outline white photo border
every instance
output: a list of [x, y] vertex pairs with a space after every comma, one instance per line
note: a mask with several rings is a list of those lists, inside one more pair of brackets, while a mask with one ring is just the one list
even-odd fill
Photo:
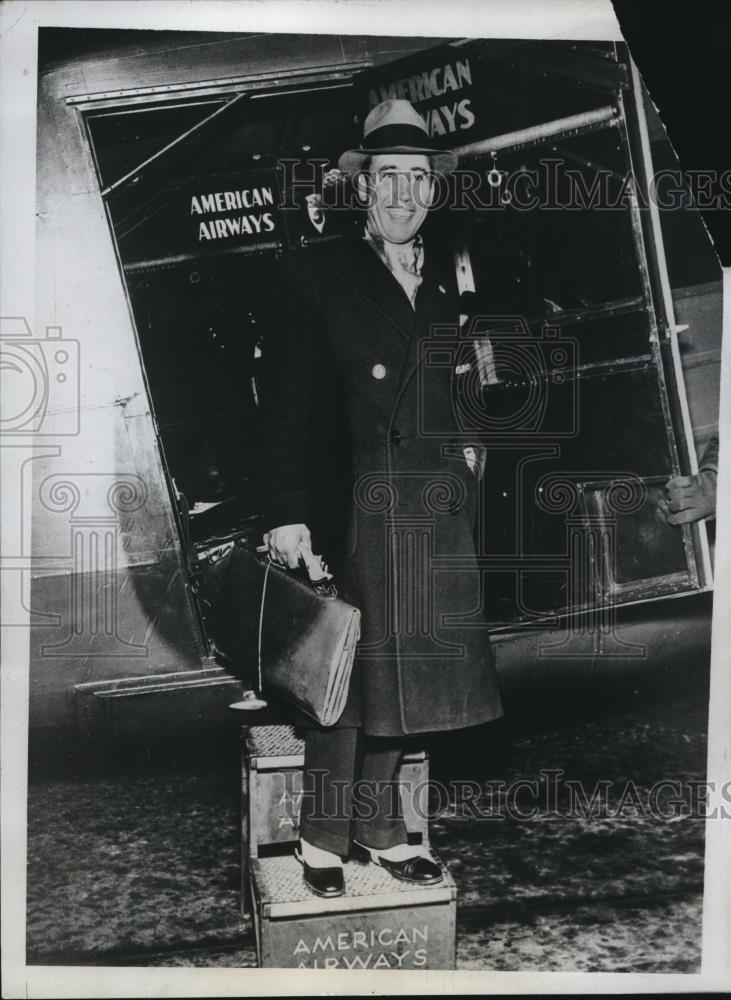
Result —
[[[459, 29], [460, 36], [592, 40], [622, 40], [610, 0], [420, 0], [208, 0], [194, 4], [183, 0], [103, 0], [7, 0], [0, 9], [0, 93], [2, 97], [0, 184], [0, 299], [3, 316], [27, 316], [42, 326], [54, 318], [34, 316], [37, 47], [39, 26], [341, 34], [447, 36]], [[731, 986], [731, 824], [726, 820], [707, 820], [702, 968], [699, 974], [668, 975], [656, 974], [445, 972], [300, 971], [172, 968], [27, 967], [25, 959], [27, 736], [28, 706], [28, 629], [3, 629], [0, 715], [2, 747], [2, 964], [4, 997], [103, 997], [312, 995], [318, 993], [395, 995], [459, 993], [578, 993], [724, 991]], [[720, 419], [721, 453], [719, 475], [709, 732], [708, 779], [717, 788], [731, 779], [731, 675], [728, 652], [731, 643], [731, 477], [731, 270], [724, 270], [724, 321]], [[5, 491], [3, 510], [5, 525], [30, 517], [28, 512], [9, 508], [15, 491]]]

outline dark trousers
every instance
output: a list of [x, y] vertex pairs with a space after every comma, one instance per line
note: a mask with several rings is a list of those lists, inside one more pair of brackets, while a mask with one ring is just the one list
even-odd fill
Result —
[[403, 749], [402, 740], [367, 736], [358, 728], [310, 729], [305, 732], [305, 751], [300, 829], [302, 837], [314, 846], [345, 856], [349, 853], [352, 838], [373, 849], [384, 849], [406, 842], [407, 836], [402, 816], [398, 786], [395, 780]]

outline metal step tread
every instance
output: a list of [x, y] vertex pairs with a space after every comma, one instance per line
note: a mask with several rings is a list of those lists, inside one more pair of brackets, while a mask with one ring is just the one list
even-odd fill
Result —
[[[251, 726], [245, 727], [244, 743], [247, 756], [251, 766], [260, 768], [259, 760], [263, 758], [277, 758], [277, 766], [302, 766], [304, 761], [304, 739], [295, 734], [295, 727], [291, 725], [270, 725], [268, 726]], [[411, 763], [423, 761], [426, 756], [424, 750], [403, 753], [402, 763]]]
[[258, 898], [264, 911], [272, 918], [296, 915], [318, 914], [366, 909], [380, 909], [447, 902], [456, 898], [456, 886], [447, 869], [431, 850], [430, 856], [442, 869], [443, 881], [435, 885], [422, 887], [396, 879], [377, 864], [348, 861], [344, 865], [345, 895], [332, 898], [318, 898], [304, 885], [302, 864], [292, 855], [251, 859], [250, 875]]

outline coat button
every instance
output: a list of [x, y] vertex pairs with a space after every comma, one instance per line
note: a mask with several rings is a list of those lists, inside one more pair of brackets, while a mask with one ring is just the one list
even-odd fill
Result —
[[372, 376], [377, 380], [382, 380], [386, 375], [386, 367], [381, 364], [375, 364], [372, 369]]
[[400, 443], [401, 439], [401, 435], [399, 431], [395, 428], [391, 430], [390, 437], [391, 442], [396, 445]]

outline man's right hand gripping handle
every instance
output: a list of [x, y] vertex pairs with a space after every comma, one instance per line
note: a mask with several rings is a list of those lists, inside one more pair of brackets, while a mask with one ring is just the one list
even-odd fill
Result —
[[296, 569], [303, 554], [311, 553], [311, 538], [309, 529], [304, 523], [279, 526], [271, 530], [264, 536], [264, 540], [268, 547], [269, 558], [274, 562], [292, 569]]

